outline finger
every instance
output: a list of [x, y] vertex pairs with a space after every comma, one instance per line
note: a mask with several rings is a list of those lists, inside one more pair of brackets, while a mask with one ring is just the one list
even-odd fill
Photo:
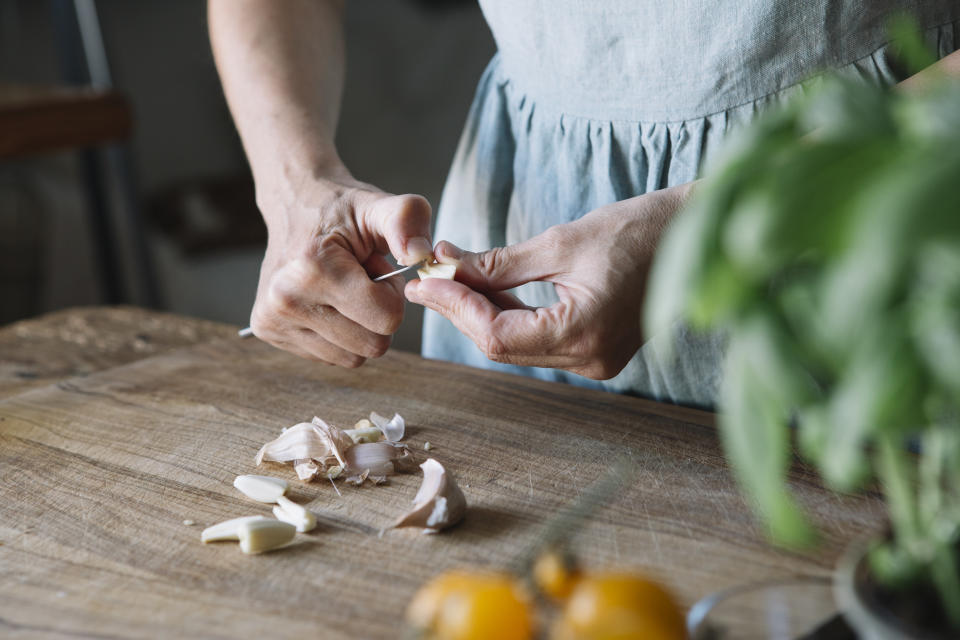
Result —
[[[363, 265], [372, 280], [378, 277], [396, 270], [396, 268], [387, 261], [384, 256], [378, 253], [373, 253]], [[398, 295], [402, 295], [403, 288], [405, 280], [400, 273], [398, 275], [383, 281], [392, 286]]]
[[390, 337], [372, 332], [346, 317], [329, 305], [316, 305], [308, 309], [300, 310], [297, 318], [304, 328], [320, 336], [330, 343], [348, 352], [367, 358], [376, 358], [382, 356], [390, 346]]
[[360, 366], [365, 362], [366, 358], [346, 350], [332, 343], [308, 328], [300, 328], [295, 331], [295, 344], [311, 355], [320, 360], [346, 368], [355, 368]]
[[378, 241], [378, 250], [389, 251], [401, 265], [410, 265], [433, 257], [433, 250], [430, 236], [431, 208], [426, 199], [421, 196], [408, 194], [376, 199], [364, 212], [363, 219], [367, 228]]
[[326, 304], [333, 307], [347, 318], [374, 333], [382, 335], [391, 335], [398, 329], [403, 317], [404, 302], [399, 285], [388, 281], [376, 283], [371, 280], [367, 272], [350, 251], [338, 245], [331, 245], [323, 248], [316, 262], [316, 270], [311, 286], [317, 298], [314, 304]]
[[533, 366], [567, 368], [580, 364], [580, 358], [565, 352], [565, 325], [570, 322], [568, 307], [563, 301], [547, 308], [502, 310], [485, 296], [458, 282], [435, 279], [409, 282], [405, 290], [408, 299], [436, 311], [448, 319], [480, 348], [489, 359], [500, 362]]
[[462, 250], [451, 243], [444, 241], [439, 242], [434, 250], [437, 261], [457, 264], [457, 280], [476, 290], [487, 291], [500, 291], [513, 288], [531, 281], [549, 280], [557, 274], [557, 256], [562, 249], [559, 245], [558, 232], [549, 230], [531, 239], [517, 244], [477, 253]]

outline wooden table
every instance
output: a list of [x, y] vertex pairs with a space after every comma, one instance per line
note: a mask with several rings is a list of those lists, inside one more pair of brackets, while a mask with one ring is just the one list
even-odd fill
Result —
[[[615, 452], [629, 452], [639, 468], [636, 477], [577, 535], [575, 547], [589, 566], [639, 567], [664, 580], [686, 606], [713, 590], [769, 577], [827, 573], [845, 543], [877, 530], [881, 515], [878, 497], [839, 498], [822, 490], [810, 471], [798, 466], [790, 482], [824, 530], [823, 546], [809, 556], [770, 549], [754, 524], [725, 467], [710, 414], [635, 399], [487, 372], [395, 352], [356, 370], [336, 369], [301, 360], [256, 341], [235, 339], [234, 327], [127, 308], [73, 310], [19, 323], [0, 330], [0, 637], [317, 637], [396, 638], [405, 605], [416, 588], [435, 573], [460, 565], [505, 566], [530, 545], [550, 518], [602, 472]], [[237, 492], [230, 484], [236, 474], [264, 472], [252, 462], [258, 447], [286, 426], [317, 416], [344, 427], [373, 410], [404, 415], [413, 447], [430, 441], [433, 455], [455, 473], [471, 507], [462, 525], [434, 537], [403, 529], [377, 533], [407, 507], [420, 482], [419, 475], [395, 475], [387, 486], [343, 487], [339, 498], [328, 482], [300, 484], [289, 467], [269, 466], [267, 473], [292, 479], [294, 499], [308, 502], [322, 524], [290, 548], [258, 556], [243, 556], [235, 544], [201, 545], [200, 529], [225, 518], [270, 512]]]

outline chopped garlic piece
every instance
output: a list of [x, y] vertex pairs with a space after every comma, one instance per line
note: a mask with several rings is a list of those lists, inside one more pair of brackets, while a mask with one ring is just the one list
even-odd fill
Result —
[[201, 534], [201, 540], [203, 543], [232, 540], [233, 541], [239, 540], [238, 533], [239, 526], [245, 522], [257, 520], [265, 520], [265, 517], [257, 515], [236, 518], [224, 521], [204, 529]]
[[428, 441], [423, 444], [423, 448], [425, 451], [429, 451], [433, 448], [431, 443]]
[[315, 528], [317, 523], [315, 515], [304, 507], [281, 495], [277, 501], [277, 506], [273, 506], [273, 514], [279, 520], [290, 524], [296, 527], [297, 532], [306, 532]]
[[286, 480], [281, 479], [268, 476], [252, 475], [240, 475], [235, 478], [234, 483], [234, 487], [250, 498], [259, 502], [268, 503], [275, 503], [279, 497], [285, 494], [289, 486]]
[[345, 433], [356, 443], [370, 443], [379, 441], [384, 435], [378, 427], [372, 425], [364, 428], [357, 428], [345, 430]]
[[237, 530], [241, 551], [246, 554], [260, 553], [286, 545], [295, 537], [296, 527], [288, 523], [264, 518], [260, 520], [252, 520], [241, 523]]

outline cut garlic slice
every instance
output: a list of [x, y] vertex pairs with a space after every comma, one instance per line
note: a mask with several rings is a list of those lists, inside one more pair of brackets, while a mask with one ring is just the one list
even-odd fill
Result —
[[462, 519], [466, 511], [466, 500], [451, 474], [435, 459], [430, 458], [420, 465], [424, 475], [423, 482], [414, 499], [414, 508], [398, 520], [394, 527], [407, 527], [412, 526], [424, 528], [426, 533], [434, 533], [457, 523]]
[[240, 524], [237, 531], [241, 551], [246, 554], [251, 554], [265, 552], [285, 545], [295, 538], [296, 527], [288, 523], [264, 518], [260, 520], [251, 520]]
[[234, 483], [234, 487], [250, 498], [259, 502], [268, 503], [275, 503], [279, 497], [285, 494], [289, 486], [286, 480], [267, 476], [253, 475], [240, 475], [235, 478]]
[[273, 514], [278, 520], [295, 526], [297, 532], [306, 532], [315, 528], [317, 523], [315, 515], [304, 507], [281, 495], [277, 501], [277, 505], [273, 507]]
[[201, 533], [201, 541], [205, 543], [219, 541], [235, 541], [239, 540], [238, 533], [239, 526], [245, 522], [259, 520], [266, 520], [267, 518], [259, 516], [249, 516], [230, 519], [211, 526], [205, 529]]

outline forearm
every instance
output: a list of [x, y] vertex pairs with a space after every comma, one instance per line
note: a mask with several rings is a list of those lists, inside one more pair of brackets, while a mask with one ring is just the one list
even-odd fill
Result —
[[898, 89], [909, 92], [918, 90], [938, 76], [945, 76], [960, 80], [960, 49], [946, 56], [937, 62], [904, 80], [897, 85]]
[[262, 209], [263, 198], [282, 198], [304, 180], [344, 171], [333, 145], [343, 84], [345, 54], [342, 24], [342, 0], [208, 0], [209, 27], [213, 51], [228, 103], [253, 172]]

